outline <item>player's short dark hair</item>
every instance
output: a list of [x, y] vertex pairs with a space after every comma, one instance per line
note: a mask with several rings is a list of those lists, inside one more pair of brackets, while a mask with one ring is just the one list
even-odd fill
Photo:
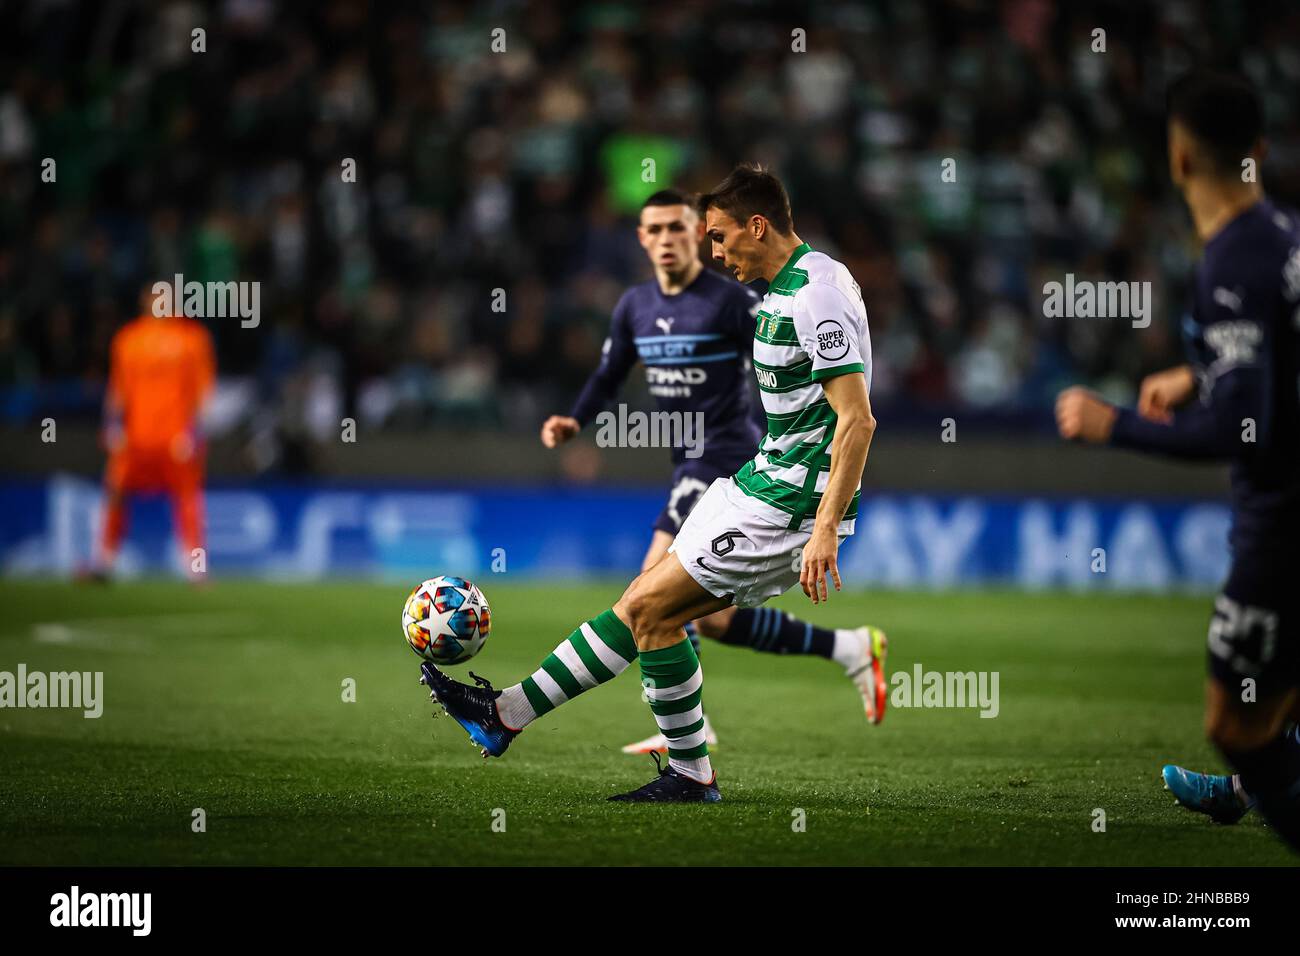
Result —
[[676, 188], [667, 188], [656, 192], [647, 198], [642, 205], [642, 209], [654, 206], [687, 205], [694, 206], [694, 196]]
[[1261, 100], [1251, 83], [1239, 74], [1221, 71], [1200, 69], [1184, 74], [1169, 86], [1167, 94], [1168, 117], [1181, 123], [1205, 150], [1215, 169], [1222, 174], [1234, 174], [1240, 172], [1242, 160], [1246, 158], [1264, 132], [1264, 118]]
[[698, 201], [698, 209], [703, 216], [711, 206], [718, 208], [742, 224], [755, 214], [765, 217], [780, 234], [789, 235], [793, 228], [789, 198], [783, 185], [777, 177], [758, 164], [743, 163], [736, 166], [727, 177], [711, 191], [702, 195]]

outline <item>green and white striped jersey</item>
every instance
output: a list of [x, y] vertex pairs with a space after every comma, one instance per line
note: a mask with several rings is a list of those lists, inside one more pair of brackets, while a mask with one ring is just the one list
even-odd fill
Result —
[[[756, 456], [733, 477], [738, 487], [754, 499], [757, 512], [791, 530], [810, 530], [829, 476], [831, 447], [837, 419], [826, 398], [821, 382], [843, 374], [864, 374], [870, 387], [871, 355], [866, 313], [860, 290], [845, 266], [805, 244], [799, 246], [771, 283], [757, 313], [753, 360], [767, 421], [767, 431]], [[858, 487], [839, 527], [839, 535], [853, 534], [860, 495], [860, 477]]]

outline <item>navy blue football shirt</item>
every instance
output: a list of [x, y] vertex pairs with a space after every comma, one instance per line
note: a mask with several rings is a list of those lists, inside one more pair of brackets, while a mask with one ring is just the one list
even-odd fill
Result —
[[[700, 462], [715, 465], [720, 471], [733, 472], [754, 455], [763, 433], [751, 397], [751, 364], [758, 295], [734, 280], [707, 268], [686, 288], [676, 295], [665, 295], [655, 279], [628, 288], [615, 307], [600, 364], [585, 385], [570, 414], [585, 426], [616, 397], [619, 389], [638, 360], [644, 364], [648, 388], [661, 412], [703, 413], [704, 433]], [[673, 463], [682, 464], [686, 449], [672, 448]]]
[[1146, 421], [1129, 409], [1120, 409], [1111, 439], [1114, 445], [1193, 459], [1231, 459], [1232, 547], [1235, 556], [1294, 553], [1300, 537], [1300, 223], [1295, 215], [1263, 199], [1237, 216], [1208, 241], [1195, 277], [1192, 312], [1182, 330], [1199, 387], [1199, 398], [1174, 413], [1172, 425]]

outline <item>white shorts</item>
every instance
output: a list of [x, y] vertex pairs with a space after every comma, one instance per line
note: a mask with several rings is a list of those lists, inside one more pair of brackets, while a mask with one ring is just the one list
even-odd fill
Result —
[[697, 502], [682, 525], [669, 551], [676, 554], [687, 572], [706, 590], [715, 596], [730, 598], [736, 607], [755, 607], [784, 592], [799, 582], [802, 550], [811, 536], [809, 531], [790, 530], [770, 523], [755, 514], [752, 499], [739, 489], [729, 477], [715, 479]]

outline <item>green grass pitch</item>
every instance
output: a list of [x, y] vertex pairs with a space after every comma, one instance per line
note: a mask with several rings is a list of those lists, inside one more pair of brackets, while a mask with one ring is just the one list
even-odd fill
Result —
[[[965, 592], [947, 594], [844, 592], [817, 609], [796, 593], [777, 603], [826, 626], [880, 623], [891, 635], [891, 669], [999, 671], [1000, 715], [982, 720], [976, 710], [891, 709], [882, 727], [868, 727], [849, 683], [829, 661], [775, 656], [705, 643], [705, 703], [722, 739], [714, 755], [725, 802], [717, 806], [655, 807], [608, 804], [604, 797], [650, 779], [649, 758], [623, 756], [618, 747], [653, 731], [634, 670], [533, 724], [501, 760], [483, 761], [449, 717], [436, 720], [397, 622], [406, 588], [368, 584], [297, 585], [219, 581], [205, 591], [163, 581], [96, 587], [0, 582], [0, 669], [103, 671], [105, 712], [97, 721], [63, 710], [0, 710], [0, 864], [405, 864], [1080, 864], [1084, 865], [1287, 864], [1293, 860], [1257, 818], [1227, 829], [1177, 809], [1157, 776], [1164, 761], [1219, 767], [1200, 730], [1207, 598]], [[494, 609], [494, 633], [472, 668], [502, 686], [527, 674], [576, 624], [611, 605], [621, 586], [521, 587], [489, 578], [482, 581]], [[206, 832], [192, 832], [193, 809], [206, 813]], [[343, 702], [344, 679], [356, 680], [356, 702]], [[1106, 832], [1093, 832], [1095, 808], [1106, 811]], [[796, 810], [804, 810], [806, 829], [795, 833]]]

